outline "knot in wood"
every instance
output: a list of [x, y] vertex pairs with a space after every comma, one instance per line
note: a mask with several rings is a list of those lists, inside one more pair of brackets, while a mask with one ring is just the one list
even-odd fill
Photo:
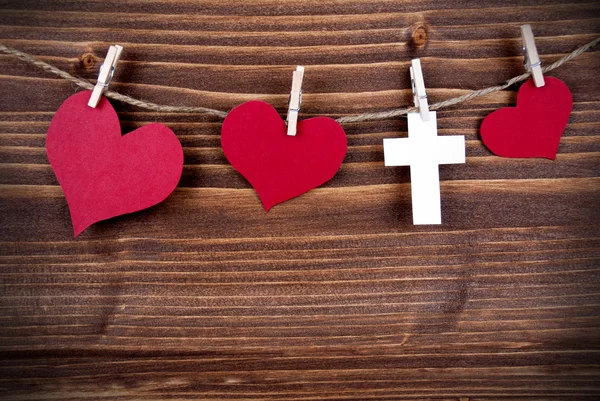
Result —
[[80, 60], [80, 64], [82, 68], [87, 69], [91, 69], [95, 66], [96, 62], [95, 57], [92, 53], [85, 53], [81, 55]]
[[417, 48], [423, 47], [426, 43], [428, 38], [428, 34], [427, 30], [425, 26], [419, 25], [413, 31], [411, 39], [412, 43], [412, 47]]

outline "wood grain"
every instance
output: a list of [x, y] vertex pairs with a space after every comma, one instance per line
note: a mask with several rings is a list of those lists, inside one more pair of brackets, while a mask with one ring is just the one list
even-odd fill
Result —
[[[406, 136], [406, 119], [345, 124], [350, 150], [334, 180], [265, 214], [251, 186], [228, 164], [220, 148], [220, 120], [205, 115], [152, 113], [114, 102], [125, 133], [156, 120], [173, 128], [184, 146], [185, 168], [179, 187], [165, 202], [147, 210], [96, 224], [74, 241], [66, 201], [45, 156], [45, 133], [56, 108], [76, 90], [72, 85], [6, 55], [0, 55], [0, 394], [2, 400], [162, 400], [173, 399], [230, 400], [591, 400], [600, 398], [600, 135], [600, 53], [596, 48], [552, 73], [570, 86], [575, 104], [555, 161], [495, 158], [480, 142], [479, 127], [487, 113], [515, 102], [517, 87], [437, 112], [440, 135], [466, 135], [467, 164], [441, 166], [443, 226], [412, 226], [408, 167], [383, 167], [382, 138]], [[600, 34], [600, 4], [583, 1], [366, 0], [318, 1], [65, 0], [61, 1], [0, 0], [0, 41], [86, 79], [94, 80], [109, 43], [125, 46], [112, 89], [156, 103], [203, 106], [227, 110], [248, 99], [264, 99], [284, 113], [294, 65], [306, 65], [302, 118], [314, 115], [342, 116], [406, 106], [411, 102], [408, 66], [412, 57], [421, 57], [430, 101], [435, 102], [501, 82], [523, 72], [519, 26], [530, 22], [543, 63], [552, 62]]]

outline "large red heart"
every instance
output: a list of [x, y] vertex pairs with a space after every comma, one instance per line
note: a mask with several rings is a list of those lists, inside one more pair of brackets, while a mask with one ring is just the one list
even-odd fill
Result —
[[520, 158], [543, 157], [554, 160], [557, 152], [562, 134], [567, 124], [572, 107], [572, 96], [566, 84], [557, 78], [545, 77], [545, 85], [539, 88], [535, 87], [533, 80], [526, 81], [518, 91], [517, 100], [517, 107], [506, 107], [493, 112], [484, 119], [481, 126], [481, 135], [484, 143], [494, 154], [505, 157]]
[[71, 96], [62, 104], [53, 118], [47, 134], [46, 149], [49, 161], [65, 194], [71, 215], [75, 237], [93, 223], [116, 216], [141, 210], [163, 201], [177, 186], [183, 169], [183, 153], [181, 145], [174, 133], [164, 125], [153, 123], [122, 136], [117, 114], [108, 100], [102, 98], [96, 109], [86, 106], [92, 92], [86, 91]]
[[275, 109], [267, 103], [260, 101], [250, 101], [234, 108], [227, 116], [222, 126], [221, 143], [225, 155], [234, 168], [240, 172], [256, 190], [266, 211], [275, 205], [300, 195], [330, 180], [338, 170], [345, 156], [347, 148], [347, 140], [343, 129], [335, 120], [325, 117], [319, 117], [303, 120], [298, 123], [296, 136], [288, 136], [286, 125]]

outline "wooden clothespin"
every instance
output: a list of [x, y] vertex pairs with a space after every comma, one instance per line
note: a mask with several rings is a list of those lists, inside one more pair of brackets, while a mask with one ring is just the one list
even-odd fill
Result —
[[414, 104], [419, 110], [420, 116], [423, 121], [430, 121], [430, 115], [427, 98], [421, 66], [420, 59], [414, 59], [411, 61], [412, 65], [410, 68], [411, 81], [414, 100]]
[[95, 108], [98, 104], [102, 95], [109, 85], [112, 79], [116, 65], [120, 57], [123, 47], [119, 45], [111, 45], [109, 49], [106, 57], [100, 69], [98, 79], [88, 103], [88, 106]]
[[287, 131], [287, 136], [296, 136], [296, 129], [298, 118], [298, 114], [300, 110], [302, 101], [302, 84], [304, 72], [304, 66], [297, 66], [295, 71], [293, 73], [293, 78], [292, 87], [289, 100], [287, 118], [286, 117]]
[[531, 72], [533, 77], [535, 86], [540, 87], [544, 86], [545, 84], [541, 66], [541, 61], [538, 54], [533, 35], [531, 26], [528, 24], [520, 26], [521, 30], [523, 44], [524, 64], [527, 71]]

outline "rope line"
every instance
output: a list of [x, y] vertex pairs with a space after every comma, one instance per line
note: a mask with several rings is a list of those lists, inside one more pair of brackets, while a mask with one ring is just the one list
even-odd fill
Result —
[[[202, 113], [224, 118], [229, 114], [223, 111], [204, 107], [180, 106], [162, 105], [137, 99], [108, 89], [103, 95], [109, 98], [148, 110], [164, 112]], [[12, 55], [34, 66], [54, 74], [87, 90], [93, 90], [95, 85], [87, 81], [72, 75], [27, 53], [11, 48], [0, 43], [0, 51], [6, 54]], [[482, 96], [502, 90], [514, 84], [528, 79], [531, 73], [527, 72], [498, 85], [470, 92], [464, 95], [429, 105], [429, 110], [436, 110], [458, 104]], [[381, 112], [360, 114], [360, 115], [341, 117], [335, 120], [340, 123], [348, 123], [388, 119], [405, 115], [410, 112], [418, 111], [417, 107], [407, 107], [409, 108], [395, 109]], [[543, 73], [549, 72], [578, 57], [583, 53], [600, 43], [600, 36], [592, 41], [582, 46], [548, 66], [542, 68]]]

